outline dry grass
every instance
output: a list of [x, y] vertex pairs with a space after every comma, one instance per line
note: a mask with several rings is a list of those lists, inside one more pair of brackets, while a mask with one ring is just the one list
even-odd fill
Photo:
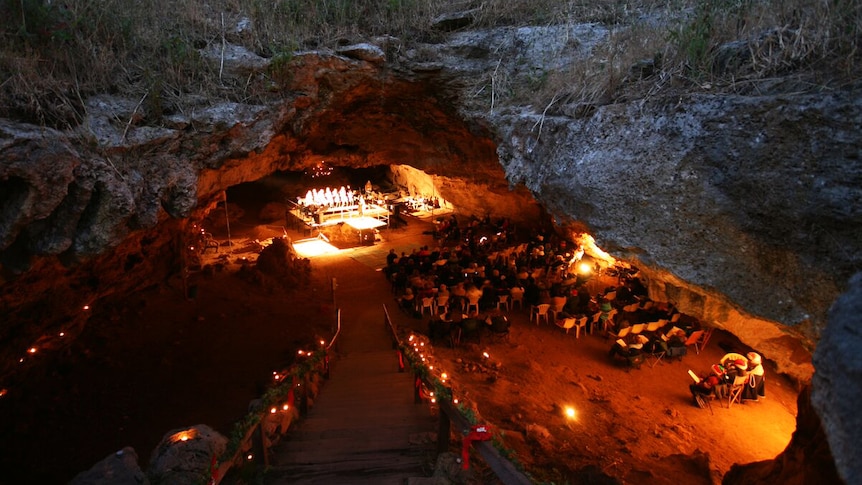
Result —
[[[83, 99], [95, 93], [120, 92], [139, 99], [146, 95], [146, 111], [154, 120], [162, 113], [178, 109], [183, 97], [196, 93], [243, 101], [255, 95], [219, 76], [214, 67], [201, 59], [197, 49], [226, 40], [243, 45], [264, 56], [288, 58], [297, 49], [328, 47], [386, 34], [408, 41], [431, 39], [430, 20], [442, 13], [478, 8], [478, 26], [523, 25], [570, 25], [587, 22], [601, 23], [611, 30], [610, 40], [589, 59], [561, 72], [532, 73], [524, 79], [489, 73], [495, 106], [528, 102], [542, 109], [553, 103], [602, 104], [623, 96], [654, 93], [677, 81], [731, 87], [740, 81], [816, 70], [849, 77], [858, 70], [862, 9], [858, 0], [720, 0], [705, 2], [690, 0], [625, 2], [618, 0], [569, 1], [549, 0], [363, 0], [139, 0], [132, 9], [125, 0], [4, 0], [0, 5], [0, 115], [63, 128], [78, 124], [84, 115]], [[236, 28], [241, 19], [249, 18], [254, 28], [239, 33]], [[649, 67], [651, 59], [662, 61]]]

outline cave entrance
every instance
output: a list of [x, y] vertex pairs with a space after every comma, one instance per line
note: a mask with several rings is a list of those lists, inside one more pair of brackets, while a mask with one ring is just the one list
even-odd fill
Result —
[[[383, 238], [388, 229], [403, 227], [410, 218], [439, 222], [441, 218], [454, 212], [455, 207], [440, 196], [434, 176], [406, 165], [383, 165], [361, 168], [335, 167], [323, 161], [304, 171], [281, 171], [252, 182], [241, 183], [227, 189], [222, 200], [212, 208], [203, 223], [204, 232], [212, 234], [214, 239], [242, 241], [248, 239], [265, 243], [273, 238], [286, 235], [290, 230], [297, 240], [314, 239], [332, 243], [332, 245], [318, 243], [309, 251], [298, 251], [301, 256], [311, 256], [360, 245], [372, 245]], [[226, 241], [232, 247], [234, 241]]]

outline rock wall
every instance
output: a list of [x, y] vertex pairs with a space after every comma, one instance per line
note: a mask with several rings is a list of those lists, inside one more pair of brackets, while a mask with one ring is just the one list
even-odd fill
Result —
[[[654, 99], [597, 108], [589, 118], [544, 117], [542, 134], [535, 129], [542, 115], [519, 112], [493, 116], [501, 141], [498, 150], [509, 181], [526, 185], [551, 212], [589, 227], [599, 245], [617, 257], [633, 261], [640, 267], [671, 274], [717, 305], [680, 301], [682, 310], [729, 328], [757, 349], [767, 339], [780, 339], [778, 332], [754, 330], [746, 340], [747, 327], [765, 323], [788, 326], [813, 340], [826, 324], [825, 313], [860, 262], [862, 184], [857, 183], [862, 172], [862, 139], [855, 133], [862, 122], [862, 100], [851, 91], [823, 95], [767, 96], [757, 97], [694, 95]], [[768, 355], [785, 367], [793, 369], [791, 350]], [[767, 344], [766, 351], [780, 351], [779, 346]]]

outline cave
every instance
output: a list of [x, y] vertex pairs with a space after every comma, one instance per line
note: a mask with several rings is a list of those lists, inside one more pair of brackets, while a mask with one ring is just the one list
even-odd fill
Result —
[[[670, 302], [682, 313], [719, 329], [727, 338], [768, 357], [771, 372], [799, 395], [797, 431], [783, 430], [788, 450], [774, 459], [726, 471], [738, 483], [781, 483], [794, 473], [801, 484], [818, 475], [840, 483], [830, 449], [843, 427], [833, 414], [820, 417], [809, 400], [815, 342], [835, 326], [827, 320], [830, 306], [844, 293], [857, 266], [860, 225], [857, 216], [858, 183], [835, 167], [858, 167], [859, 143], [853, 132], [859, 109], [850, 92], [837, 92], [825, 101], [813, 94], [789, 108], [781, 97], [753, 101], [742, 96], [719, 101], [670, 96], [635, 107], [618, 104], [555, 114], [458, 111], [459, 76], [433, 65], [407, 72], [390, 71], [356, 56], [307, 54], [292, 59], [292, 73], [265, 107], [225, 103], [167, 119], [157, 128], [115, 121], [134, 118], [136, 107], [90, 110], [90, 126], [103, 130], [92, 143], [27, 125], [0, 124], [5, 138], [18, 141], [2, 145], [2, 296], [4, 320], [0, 335], [0, 412], [17, 418], [4, 423], [4, 464], [16, 483], [68, 479], [123, 443], [95, 447], [104, 436], [150, 443], [167, 430], [190, 422], [161, 422], [152, 417], [132, 423], [127, 410], [160, 406], [139, 389], [165, 387], [186, 406], [170, 401], [176, 415], [226, 428], [238, 413], [199, 412], [195, 399], [213, 400], [215, 392], [190, 392], [184, 378], [210, 390], [222, 384], [204, 371], [212, 358], [207, 345], [226, 345], [230, 334], [210, 340], [198, 332], [207, 322], [195, 307], [197, 284], [186, 279], [187, 253], [201, 227], [218, 235], [213, 253], [232, 254], [235, 238], [253, 244], [292, 231], [296, 238], [315, 235], [274, 218], [260, 221], [266, 203], [283, 202], [281, 214], [310, 187], [307, 179], [321, 170], [338, 179], [331, 187], [364, 185], [444, 200], [459, 218], [506, 218], [529, 235], [539, 232], [573, 244], [588, 233], [602, 252], [641, 271], [651, 300]], [[88, 422], [88, 445], [66, 452], [68, 462], [37, 471], [48, 437], [64, 434], [81, 409], [109, 411], [127, 424]], [[122, 383], [100, 381], [100, 367], [124, 368], [122, 356], [133, 361], [137, 352], [158, 354], [163, 346], [178, 346], [156, 364], [188, 370], [192, 377], [152, 374], [149, 381]], [[223, 312], [232, 332], [242, 332], [242, 314], [252, 323], [273, 321], [275, 316], [253, 311], [266, 290]], [[255, 377], [238, 377], [233, 395], [253, 396], [263, 391], [268, 368], [244, 369]], [[291, 352], [327, 329], [309, 324], [305, 333], [288, 337], [274, 332], [269, 340], [286, 339]], [[241, 349], [283, 364], [286, 349], [275, 346]], [[181, 338], [162, 325], [129, 328], [124, 322], [171, 321], [186, 332]], [[801, 177], [795, 160], [824, 161]], [[37, 430], [43, 415], [54, 412], [57, 428]], [[158, 303], [170, 300], [191, 310], [172, 314]], [[82, 398], [78, 408], [63, 409], [64, 396]], [[324, 311], [325, 302], [317, 294], [307, 312]], [[801, 208], [787, 202], [791, 199], [813, 201]], [[817, 372], [830, 376], [824, 357]], [[761, 171], [746, 171], [756, 159]], [[168, 386], [154, 377], [177, 381]], [[695, 129], [692, 117], [705, 120]], [[230, 261], [241, 269], [249, 262]]]

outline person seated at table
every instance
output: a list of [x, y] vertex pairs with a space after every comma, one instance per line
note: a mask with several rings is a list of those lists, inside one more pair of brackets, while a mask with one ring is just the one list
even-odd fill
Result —
[[613, 357], [617, 355], [628, 358], [629, 357], [638, 355], [642, 353], [644, 344], [649, 340], [644, 335], [629, 335], [624, 339], [618, 339], [612, 346], [609, 352], [609, 356]]
[[734, 381], [736, 377], [742, 377], [748, 375], [746, 361], [742, 359], [731, 360], [729, 359], [723, 363], [725, 379], [730, 383]]
[[450, 296], [450, 292], [446, 284], [440, 284], [440, 285], [437, 292], [437, 297], [446, 297]]
[[721, 385], [721, 379], [713, 373], [706, 375], [701, 375], [699, 382], [690, 384], [689, 388], [693, 399], [696, 405], [699, 405], [697, 397], [701, 396], [707, 399], [709, 395], [715, 395], [716, 399], [722, 397], [716, 392]]
[[764, 370], [762, 364], [762, 360], [760, 355], [754, 352], [749, 352], [747, 356], [749, 363], [749, 381], [742, 394], [742, 399], [747, 400], [758, 401], [765, 397]]

